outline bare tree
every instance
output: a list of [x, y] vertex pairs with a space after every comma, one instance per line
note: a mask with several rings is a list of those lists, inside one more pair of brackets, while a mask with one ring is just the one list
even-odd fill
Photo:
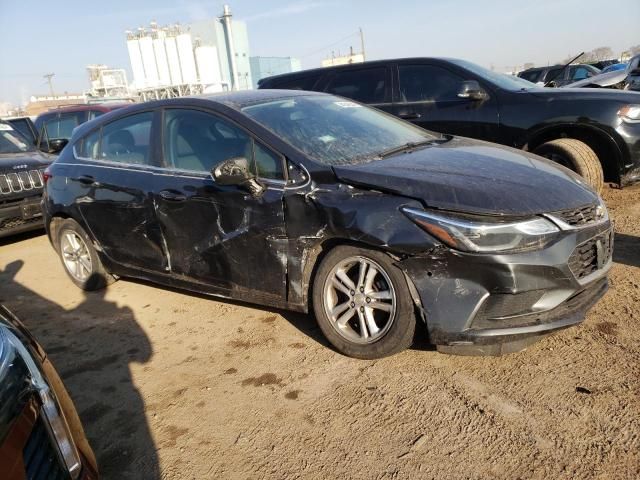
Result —
[[638, 45], [637, 45], [629, 47], [629, 50], [631, 54], [631, 56], [636, 56], [634, 55], [640, 54], [640, 44]]
[[592, 61], [597, 61], [608, 60], [614, 58], [613, 50], [609, 47], [599, 47], [590, 52], [594, 60]]
[[531, 62], [524, 63], [523, 70], [527, 70], [535, 67], [535, 64]]

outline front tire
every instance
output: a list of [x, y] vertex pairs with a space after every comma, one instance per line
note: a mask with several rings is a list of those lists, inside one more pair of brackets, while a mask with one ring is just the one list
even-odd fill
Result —
[[319, 325], [325, 336], [338, 351], [348, 356], [363, 359], [372, 359], [385, 357], [399, 352], [409, 347], [413, 341], [416, 325], [416, 319], [413, 302], [404, 275], [401, 270], [394, 266], [390, 257], [381, 252], [350, 246], [339, 246], [329, 252], [320, 265], [314, 282], [312, 295], [314, 311]]
[[545, 157], [570, 169], [582, 176], [586, 181], [596, 192], [601, 193], [604, 182], [604, 177], [601, 163], [593, 150], [586, 144], [580, 140], [568, 138], [563, 138], [544, 143], [536, 148], [533, 153]]
[[66, 273], [76, 286], [84, 290], [89, 291], [101, 289], [114, 282], [115, 278], [104, 268], [90, 239], [82, 227], [74, 219], [65, 219], [58, 229], [57, 242], [56, 246]]

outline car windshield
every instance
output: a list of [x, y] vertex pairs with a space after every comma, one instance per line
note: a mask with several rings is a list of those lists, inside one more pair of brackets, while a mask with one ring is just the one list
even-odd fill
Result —
[[490, 70], [470, 62], [462, 60], [452, 60], [453, 63], [481, 77], [502, 89], [514, 91], [524, 90], [537, 87], [537, 85], [533, 83], [513, 75], [496, 72]]
[[4, 123], [0, 123], [0, 154], [12, 154], [33, 151], [34, 147], [29, 144], [28, 140], [15, 130], [8, 124]]
[[374, 109], [337, 97], [325, 95], [317, 96], [299, 96], [246, 106], [242, 112], [315, 160], [328, 165], [343, 165], [360, 163], [377, 159], [392, 151], [405, 145], [410, 148], [423, 143], [438, 140], [440, 137]]

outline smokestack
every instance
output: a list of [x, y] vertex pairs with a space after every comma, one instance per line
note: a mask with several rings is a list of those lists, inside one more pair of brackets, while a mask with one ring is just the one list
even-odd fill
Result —
[[222, 20], [224, 24], [227, 44], [227, 53], [229, 57], [229, 61], [231, 72], [232, 90], [238, 90], [239, 84], [237, 68], [235, 56], [235, 50], [232, 32], [232, 24], [231, 19], [232, 17], [229, 5], [225, 4], [223, 8], [223, 13]]

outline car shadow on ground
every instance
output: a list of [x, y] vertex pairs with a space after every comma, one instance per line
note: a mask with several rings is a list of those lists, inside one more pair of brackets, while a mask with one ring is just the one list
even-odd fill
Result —
[[[157, 284], [149, 281], [139, 279], [127, 278], [123, 281], [140, 284], [153, 288], [158, 288], [180, 294], [211, 301], [222, 302], [229, 305], [262, 310], [266, 313], [271, 313], [279, 315], [287, 321], [301, 333], [324, 347], [331, 349], [335, 351], [335, 349], [328, 341], [318, 325], [313, 312], [306, 313], [274, 308], [233, 299], [223, 298], [191, 291]], [[428, 342], [428, 335], [425, 323], [418, 319], [412, 349], [422, 351], [435, 351], [436, 347]]]
[[134, 383], [129, 364], [149, 362], [153, 352], [151, 344], [129, 308], [120, 307], [104, 298], [105, 291], [86, 292], [84, 300], [76, 308], [66, 309], [17, 282], [14, 278], [24, 264], [19, 260], [7, 265], [0, 273], [0, 301], [13, 311], [30, 330], [41, 344], [60, 375], [75, 404], [89, 441], [96, 455], [101, 476], [106, 479], [160, 479], [160, 470], [156, 447], [146, 420], [144, 402]]
[[617, 233], [616, 232], [614, 242], [614, 251], [613, 258], [614, 262], [640, 268], [640, 237]]
[[6, 245], [17, 243], [31, 239], [46, 234], [44, 228], [36, 230], [33, 230], [3, 237], [0, 238], [0, 247]]

